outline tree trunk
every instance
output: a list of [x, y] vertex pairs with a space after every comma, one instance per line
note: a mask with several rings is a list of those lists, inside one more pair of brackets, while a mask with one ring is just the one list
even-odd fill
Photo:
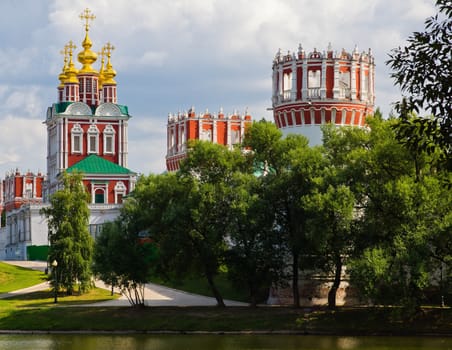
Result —
[[207, 273], [206, 276], [207, 279], [210, 287], [215, 298], [217, 302], [217, 306], [220, 307], [224, 307], [226, 306], [222, 297], [213, 280], [213, 276], [209, 273]]
[[294, 307], [298, 308], [300, 305], [299, 284], [299, 256], [298, 252], [293, 252], [292, 257], [293, 257], [292, 270], [292, 279], [293, 299]]
[[336, 299], [337, 291], [339, 287], [341, 281], [342, 267], [342, 261], [340, 256], [336, 256], [336, 266], [334, 279], [333, 284], [328, 294], [328, 305], [329, 309], [333, 309], [336, 308]]

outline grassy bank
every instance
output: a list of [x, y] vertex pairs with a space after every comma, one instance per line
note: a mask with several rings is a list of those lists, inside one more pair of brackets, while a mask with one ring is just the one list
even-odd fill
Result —
[[162, 332], [166, 331], [185, 332], [269, 332], [290, 331], [305, 334], [381, 334], [406, 335], [437, 334], [452, 335], [452, 308], [434, 308], [424, 309], [423, 313], [409, 319], [399, 310], [392, 308], [341, 308], [333, 312], [323, 309], [298, 309], [286, 307], [261, 307], [257, 308], [241, 307], [218, 308], [214, 307], [153, 307], [143, 308], [121, 307], [92, 307], [79, 305], [111, 298], [107, 291], [96, 289], [88, 294], [77, 297], [66, 297], [60, 296], [58, 304], [54, 304], [51, 291], [37, 292], [0, 301], [0, 329], [5, 330], [77, 331], [123, 331]]
[[[306, 334], [316, 334], [320, 333], [346, 335], [351, 334], [382, 334], [405, 335], [440, 334], [452, 336], [452, 308], [424, 308], [422, 313], [409, 316], [399, 308], [342, 308], [332, 311], [320, 308], [314, 309], [298, 309], [287, 307], [261, 307], [257, 308], [241, 307], [218, 308], [214, 307], [153, 307], [143, 308], [121, 307], [99, 307], [85, 306], [91, 303], [113, 299], [108, 290], [95, 289], [80, 296], [71, 296], [59, 295], [58, 304], [53, 303], [54, 297], [51, 290], [36, 292], [0, 300], [0, 330], [23, 331], [29, 330], [52, 331], [115, 331], [162, 332], [166, 331], [183, 332], [271, 332], [288, 331]], [[45, 275], [39, 272], [0, 264], [1, 287], [5, 292], [26, 287], [43, 281]]]
[[0, 293], [5, 293], [16, 290], [29, 287], [46, 281], [47, 277], [43, 272], [37, 271], [15, 266], [1, 262], [0, 263]]

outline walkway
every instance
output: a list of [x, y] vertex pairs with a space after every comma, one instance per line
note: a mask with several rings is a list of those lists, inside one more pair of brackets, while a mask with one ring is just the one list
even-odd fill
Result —
[[[217, 304], [215, 298], [198, 295], [173, 289], [150, 283], [145, 286], [145, 305], [150, 306], [214, 306]], [[45, 271], [46, 266], [46, 262], [30, 261], [2, 261], [12, 265], [43, 271]], [[0, 295], [0, 298], [6, 298], [10, 296], [29, 293], [35, 291], [44, 290], [49, 288], [48, 281], [35, 286], [12, 292]], [[86, 305], [87, 306], [97, 306], [101, 307], [110, 306], [130, 306], [129, 302], [125, 296], [121, 296], [120, 298], [113, 300]], [[240, 302], [225, 300], [225, 304], [228, 306], [247, 306], [248, 304]], [[96, 281], [96, 286], [103, 289], [111, 290], [111, 287], [107, 286], [101, 281]]]

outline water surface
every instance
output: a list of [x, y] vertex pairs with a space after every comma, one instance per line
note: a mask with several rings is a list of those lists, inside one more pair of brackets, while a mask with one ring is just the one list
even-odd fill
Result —
[[354, 350], [417, 350], [421, 349], [430, 350], [452, 350], [452, 338], [432, 337], [351, 337], [275, 335], [143, 335], [80, 335], [74, 334], [40, 335], [23, 334], [25, 335], [0, 335], [0, 350], [16, 350], [20, 349], [47, 350], [110, 350], [114, 349], [129, 350], [247, 350], [337, 350], [341, 349]]

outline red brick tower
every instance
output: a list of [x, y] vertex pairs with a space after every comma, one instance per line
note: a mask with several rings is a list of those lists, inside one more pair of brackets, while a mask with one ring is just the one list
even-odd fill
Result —
[[321, 136], [320, 126], [327, 123], [339, 125], [364, 126], [366, 116], [373, 113], [374, 101], [374, 59], [370, 51], [359, 53], [356, 47], [351, 54], [345, 51], [333, 52], [330, 45], [325, 53], [315, 50], [307, 54], [300, 44], [297, 54], [288, 52], [285, 56], [279, 50], [273, 62], [273, 85], [272, 104], [275, 123], [285, 134], [292, 133], [298, 133], [307, 136], [312, 144], [321, 144]]

